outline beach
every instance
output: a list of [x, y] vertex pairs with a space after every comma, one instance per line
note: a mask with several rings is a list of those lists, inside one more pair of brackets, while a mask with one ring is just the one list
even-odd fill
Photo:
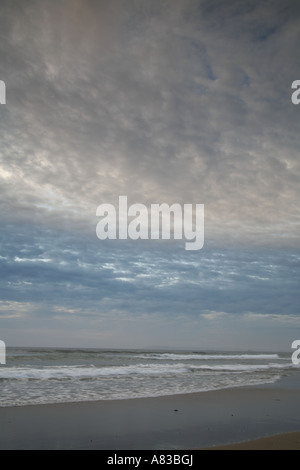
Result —
[[280, 434], [259, 439], [252, 440], [239, 443], [231, 444], [224, 446], [215, 446], [202, 450], [300, 450], [300, 432], [290, 433]]
[[[293, 376], [283, 378], [272, 384], [232, 388], [196, 393], [148, 398], [141, 398], [41, 405], [0, 407], [0, 449], [54, 449], [151, 450], [168, 450], [217, 448], [238, 443], [277, 435], [276, 449], [299, 446], [299, 434], [288, 434], [300, 431], [300, 385], [299, 374], [296, 370]], [[261, 442], [253, 442], [251, 448], [260, 448]], [[270, 441], [265, 444], [273, 445]]]

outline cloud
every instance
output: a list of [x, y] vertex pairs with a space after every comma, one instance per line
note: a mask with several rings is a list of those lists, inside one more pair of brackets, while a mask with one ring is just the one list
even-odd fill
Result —
[[[63, 7], [56, 2], [50, 7], [44, 2], [40, 2], [36, 11], [30, 1], [28, 7], [10, 10], [15, 23], [8, 33], [6, 57], [12, 52], [14, 61], [7, 71], [7, 86], [12, 81], [11, 100], [6, 127], [5, 150], [1, 173], [6, 181], [8, 201], [15, 211], [27, 209], [29, 217], [40, 207], [49, 206], [58, 217], [76, 218], [76, 210], [85, 218], [89, 218], [99, 203], [123, 193], [150, 204], [152, 195], [167, 202], [186, 201], [207, 203], [207, 221], [220, 230], [220, 222], [247, 234], [250, 226], [281, 232], [289, 225], [289, 235], [296, 229], [293, 222], [296, 206], [298, 164], [297, 153], [296, 110], [290, 103], [290, 74], [296, 73], [294, 57], [297, 43], [292, 32], [294, 25], [294, 7], [249, 4], [241, 7], [231, 3], [212, 10], [205, 1], [198, 12], [195, 2], [177, 2], [172, 10], [157, 3], [151, 8], [133, 3], [125, 12], [117, 2], [110, 7], [89, 2], [65, 3]], [[8, 189], [12, 183], [17, 189], [12, 196]], [[14, 98], [15, 92], [22, 93], [21, 101]]]
[[[0, 110], [2, 140], [0, 160], [1, 220], [0, 294], [4, 302], [16, 302], [15, 311], [23, 315], [21, 305], [33, 305], [32, 318], [91, 318], [135, 318], [137, 322], [145, 315], [160, 316], [167, 322], [182, 316], [188, 321], [224, 322], [251, 312], [255, 315], [280, 315], [292, 318], [298, 313], [299, 245], [299, 109], [291, 103], [291, 83], [298, 78], [299, 4], [293, 0], [287, 4], [277, 1], [216, 2], [187, 0], [165, 1], [132, 1], [125, 7], [121, 1], [45, 1], [11, 2], [4, 0], [0, 27], [3, 34], [0, 49], [2, 76], [7, 88], [7, 102]], [[205, 247], [197, 253], [185, 253], [181, 243], [101, 243], [96, 237], [96, 209], [100, 203], [117, 204], [119, 195], [128, 195], [128, 203], [205, 203]]]
[[211, 311], [213, 312], [203, 313], [202, 312], [201, 317], [207, 320], [212, 321], [217, 321], [222, 320], [226, 317], [227, 319], [230, 315], [227, 313], [223, 312], [219, 312]]
[[300, 324], [300, 320], [299, 316], [295, 315], [272, 314], [271, 314], [251, 313], [249, 313], [244, 316], [248, 320], [257, 322], [258, 321], [262, 321], [265, 323], [269, 322], [274, 324], [278, 322], [284, 325], [290, 325], [299, 328]]

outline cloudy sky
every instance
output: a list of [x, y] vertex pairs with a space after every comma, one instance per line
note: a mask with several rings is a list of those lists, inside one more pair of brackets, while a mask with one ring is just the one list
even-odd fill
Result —
[[[300, 338], [299, 266], [300, 107], [291, 103], [292, 81], [300, 79], [300, 4], [297, 0], [76, 0], [0, 0], [0, 79], [6, 83], [6, 105], [0, 105], [0, 217], [0, 338], [8, 345], [124, 348], [154, 347], [289, 350], [293, 340]], [[186, 251], [182, 240], [99, 240], [96, 235], [96, 208], [103, 203], [117, 204], [120, 195], [126, 195], [130, 203], [205, 204], [205, 244], [200, 251]]]

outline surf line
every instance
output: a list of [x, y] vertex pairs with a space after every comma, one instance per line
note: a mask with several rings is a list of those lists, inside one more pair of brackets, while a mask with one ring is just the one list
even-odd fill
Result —
[[98, 206], [96, 212], [96, 216], [101, 218], [96, 227], [96, 234], [99, 240], [104, 240], [108, 239], [115, 240], [124, 240], [128, 239], [135, 240], [141, 239], [148, 240], [150, 235], [150, 240], [156, 240], [160, 239], [165, 240], [180, 240], [185, 239], [185, 250], [199, 250], [203, 248], [204, 242], [204, 204], [196, 204], [194, 209], [192, 204], [184, 204], [183, 208], [178, 202], [171, 205], [165, 203], [159, 204], [151, 204], [150, 211], [144, 204], [136, 203], [128, 206], [127, 196], [119, 196], [119, 204], [118, 211], [113, 204], [104, 203]]

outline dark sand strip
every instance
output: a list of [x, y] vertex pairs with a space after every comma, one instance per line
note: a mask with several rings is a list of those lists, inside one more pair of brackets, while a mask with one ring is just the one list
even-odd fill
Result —
[[0, 408], [0, 449], [80, 449], [135, 450], [143, 449], [156, 450], [191, 449], [205, 448], [216, 445], [220, 446], [287, 432], [300, 431], [300, 390], [299, 373], [291, 378], [287, 378], [273, 385], [237, 388], [192, 394], [151, 398], [45, 405]]

